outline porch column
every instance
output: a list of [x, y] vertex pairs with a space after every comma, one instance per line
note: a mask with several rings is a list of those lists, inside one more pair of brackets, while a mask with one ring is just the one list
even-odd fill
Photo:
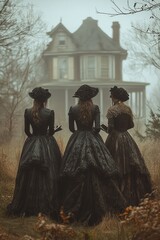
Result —
[[131, 110], [133, 107], [133, 102], [132, 95], [132, 91], [129, 96], [129, 103]]
[[104, 111], [103, 106], [103, 90], [101, 87], [99, 93], [100, 91], [100, 113], [101, 119], [103, 122], [103, 115]]
[[141, 92], [139, 92], [139, 117], [143, 116], [142, 115], [142, 106], [141, 101], [142, 103], [141, 98]]
[[135, 94], [136, 94], [135, 101], [136, 110], [135, 108], [136, 112], [136, 116], [139, 117], [139, 107], [141, 106], [138, 105], [139, 101], [139, 96], [137, 90]]
[[143, 103], [142, 107], [143, 111], [143, 118], [147, 117], [146, 116], [146, 92], [144, 88], [143, 92], [142, 97], [143, 95]]
[[68, 117], [68, 90], [66, 87], [65, 92], [65, 118], [67, 121]]

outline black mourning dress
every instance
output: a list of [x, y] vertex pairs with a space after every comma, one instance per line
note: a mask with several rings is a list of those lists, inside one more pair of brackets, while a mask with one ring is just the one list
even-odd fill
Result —
[[107, 115], [108, 121], [108, 132], [109, 134], [107, 138], [105, 143], [110, 152], [114, 159], [120, 171], [122, 178], [122, 180], [120, 188], [127, 201], [127, 205], [136, 205], [139, 203], [140, 199], [144, 197], [146, 193], [151, 193], [152, 189], [150, 175], [143, 158], [137, 145], [127, 130], [134, 127], [133, 119], [131, 110], [128, 106], [121, 102], [109, 108]]
[[[31, 112], [31, 109], [25, 109], [25, 132], [28, 137], [25, 142], [23, 148], [20, 159], [16, 180], [14, 193], [12, 202], [8, 207], [8, 214], [21, 216], [21, 215], [25, 216], [36, 215], [40, 212], [56, 218], [59, 214], [58, 197], [58, 179], [59, 169], [61, 161], [61, 154], [59, 148], [55, 139], [52, 135], [54, 134], [54, 111], [43, 107], [40, 111], [40, 122], [37, 124], [34, 123]], [[33, 130], [33, 133], [30, 132], [30, 124]]]
[[[73, 132], [67, 144], [62, 161], [61, 172], [61, 178], [62, 188], [61, 186], [62, 194], [61, 205], [63, 206], [65, 214], [69, 214], [72, 216], [72, 220], [86, 225], [93, 225], [99, 223], [104, 215], [108, 213], [116, 213], [123, 210], [125, 205], [125, 200], [118, 188], [116, 181], [118, 178], [118, 171], [113, 160], [102, 139], [99, 134], [100, 126], [100, 114], [98, 105], [93, 105], [92, 114], [92, 120], [87, 126], [82, 124], [79, 120], [78, 116], [79, 114], [79, 105], [70, 108], [69, 115], [69, 128], [71, 132]], [[73, 127], [76, 122], [77, 130]], [[93, 130], [93, 124], [95, 124], [95, 128]]]

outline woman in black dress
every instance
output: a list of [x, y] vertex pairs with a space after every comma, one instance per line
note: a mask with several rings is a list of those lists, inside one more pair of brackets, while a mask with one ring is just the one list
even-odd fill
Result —
[[[34, 99], [33, 107], [25, 110], [24, 118], [25, 122], [25, 132], [28, 137], [25, 142], [22, 151], [16, 178], [15, 188], [12, 202], [8, 206], [7, 211], [9, 215], [26, 216], [36, 215], [41, 212], [41, 213], [57, 218], [59, 212], [58, 185], [59, 169], [61, 162], [61, 154], [57, 143], [53, 135], [55, 131], [54, 126], [54, 111], [46, 108], [47, 99], [51, 96], [48, 90], [40, 87], [35, 88], [29, 93], [30, 97]], [[30, 126], [33, 129], [30, 132]], [[60, 126], [58, 130], [61, 130]]]
[[107, 114], [108, 124], [108, 136], [105, 143], [111, 154], [121, 174], [122, 178], [121, 185], [120, 183], [120, 188], [127, 201], [127, 205], [137, 205], [140, 201], [140, 199], [144, 198], [145, 194], [151, 193], [152, 189], [150, 175], [143, 158], [137, 145], [127, 130], [134, 127], [133, 119], [133, 115], [130, 107], [123, 103], [129, 99], [129, 95], [125, 89], [115, 86], [110, 90], [111, 94], [110, 98], [111, 97], [113, 104], [108, 110]]
[[80, 99], [77, 105], [70, 107], [69, 114], [69, 128], [72, 134], [67, 144], [62, 161], [61, 172], [61, 187], [62, 195], [61, 204], [65, 214], [71, 216], [72, 220], [89, 225], [93, 225], [99, 223], [105, 214], [118, 212], [123, 210], [125, 206], [125, 201], [123, 196], [119, 190], [116, 181], [118, 178], [118, 171], [113, 160], [102, 139], [99, 134], [100, 128], [100, 116], [99, 107], [92, 102], [92, 98], [98, 94], [98, 88], [91, 87], [87, 85], [82, 85], [76, 92], [74, 96]]

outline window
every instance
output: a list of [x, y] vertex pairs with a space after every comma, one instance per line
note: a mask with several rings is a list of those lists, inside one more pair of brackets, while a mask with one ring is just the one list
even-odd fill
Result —
[[106, 80], [110, 80], [114, 79], [115, 73], [115, 63], [114, 56], [110, 55], [83, 55], [85, 56], [81, 56], [81, 79], [84, 80], [101, 80], [99, 79]]
[[88, 56], [88, 72], [87, 77], [88, 79], [92, 79], [95, 78], [95, 56]]
[[63, 46], [64, 45], [66, 44], [66, 39], [64, 34], [62, 33], [60, 33], [58, 37], [58, 41], [59, 45]]
[[104, 79], [108, 79], [109, 77], [109, 61], [108, 56], [101, 56], [101, 78]]
[[81, 59], [81, 79], [95, 79], [96, 76], [95, 75], [96, 66], [95, 68], [96, 60], [95, 56], [82, 56]]
[[58, 65], [59, 79], [67, 79], [68, 77], [68, 58], [66, 57], [59, 57], [58, 60]]

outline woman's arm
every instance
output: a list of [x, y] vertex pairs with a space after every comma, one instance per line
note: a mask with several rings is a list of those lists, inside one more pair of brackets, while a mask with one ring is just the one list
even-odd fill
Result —
[[51, 137], [54, 133], [54, 125], [55, 119], [55, 115], [53, 110], [51, 110], [49, 122], [49, 135], [51, 135]]
[[114, 129], [114, 119], [112, 118], [108, 118], [108, 134], [110, 134]]
[[31, 132], [30, 131], [30, 122], [28, 118], [27, 110], [26, 108], [24, 115], [24, 123], [25, 127], [24, 125], [25, 129], [25, 133], [28, 137], [32, 136]]
[[72, 107], [71, 106], [68, 114], [69, 116], [69, 129], [72, 133], [75, 132], [74, 123], [74, 119], [72, 111]]
[[96, 106], [95, 113], [95, 129], [93, 129], [97, 132], [101, 131], [100, 130], [100, 111], [98, 106]]

